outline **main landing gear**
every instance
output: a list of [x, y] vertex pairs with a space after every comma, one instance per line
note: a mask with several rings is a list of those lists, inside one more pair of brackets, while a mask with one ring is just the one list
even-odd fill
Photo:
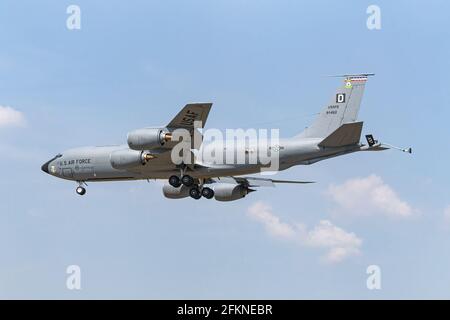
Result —
[[195, 185], [189, 190], [189, 194], [192, 198], [197, 200], [201, 198], [202, 196], [207, 199], [210, 199], [214, 197], [214, 192], [211, 188], [207, 187], [200, 187], [196, 185]]
[[214, 197], [214, 192], [211, 188], [207, 187], [203, 187], [201, 192], [202, 196], [208, 199], [210, 199]]
[[203, 187], [203, 179], [200, 180], [200, 185], [196, 184], [194, 179], [190, 175], [182, 174], [181, 178], [175, 175], [170, 176], [169, 180], [169, 184], [174, 187], [177, 188], [183, 185], [187, 187], [190, 187], [189, 192], [190, 197], [197, 200], [201, 198], [202, 196], [207, 199], [210, 199], [214, 197], [214, 192], [211, 188], [207, 187]]
[[169, 184], [174, 187], [176, 188], [180, 187], [182, 183], [180, 178], [177, 176], [174, 175], [169, 178]]
[[198, 187], [193, 187], [189, 190], [189, 194], [192, 198], [197, 200], [201, 198], [202, 195], [201, 192], [200, 192]]
[[181, 179], [182, 184], [188, 187], [190, 187], [194, 185], [194, 180], [191, 176], [187, 175], [183, 175]]

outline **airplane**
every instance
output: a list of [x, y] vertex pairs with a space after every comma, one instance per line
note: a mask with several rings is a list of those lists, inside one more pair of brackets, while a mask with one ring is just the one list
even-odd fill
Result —
[[[191, 149], [190, 161], [175, 163], [171, 155], [179, 140], [174, 141], [174, 136], [178, 129], [185, 130], [192, 137], [203, 129], [213, 103], [192, 103], [187, 105], [166, 125], [135, 130], [127, 134], [127, 144], [119, 145], [75, 148], [62, 152], [43, 164], [41, 168], [44, 172], [58, 178], [77, 182], [76, 194], [85, 195], [87, 182], [164, 179], [163, 193], [166, 198], [177, 199], [190, 197], [197, 200], [201, 198], [229, 201], [241, 199], [259, 187], [274, 186], [279, 183], [306, 184], [313, 181], [281, 180], [250, 176], [244, 176], [259, 173], [268, 165], [258, 161], [254, 163], [218, 163], [195, 158], [199, 151], [214, 148], [218, 142], [203, 143]], [[312, 124], [299, 134], [290, 138], [279, 139], [277, 145], [271, 145], [267, 143], [255, 145], [257, 150], [249, 150], [245, 143], [225, 151], [225, 155], [243, 152], [248, 157], [248, 152], [256, 152], [265, 147], [278, 156], [278, 172], [297, 165], [309, 165], [326, 159], [361, 151], [380, 151], [392, 148], [411, 153], [411, 148], [404, 149], [378, 142], [371, 134], [366, 135], [367, 144], [360, 143], [363, 121], [357, 121], [357, 116], [368, 77], [375, 74], [339, 75], [345, 80], [337, 89], [331, 100], [319, 114]], [[200, 128], [196, 128], [194, 124], [200, 124]]]

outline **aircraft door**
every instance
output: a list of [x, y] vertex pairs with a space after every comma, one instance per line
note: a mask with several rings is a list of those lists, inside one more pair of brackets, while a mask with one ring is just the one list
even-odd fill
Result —
[[69, 178], [73, 178], [73, 172], [71, 168], [63, 168], [62, 173], [63, 173], [63, 177]]
[[94, 167], [90, 166], [88, 167], [82, 167], [78, 169], [77, 176], [80, 180], [86, 180], [91, 179], [95, 176], [94, 171]]

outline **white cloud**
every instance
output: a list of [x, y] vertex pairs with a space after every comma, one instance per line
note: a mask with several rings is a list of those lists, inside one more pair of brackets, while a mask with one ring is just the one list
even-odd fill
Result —
[[359, 254], [362, 243], [361, 239], [357, 237], [354, 233], [350, 233], [334, 225], [329, 220], [323, 220], [311, 230], [307, 233], [306, 240], [306, 244], [312, 247], [324, 248], [328, 250], [325, 257], [328, 262], [338, 262], [349, 256]]
[[351, 179], [340, 185], [331, 185], [328, 189], [328, 193], [331, 197], [338, 205], [343, 213], [357, 215], [382, 214], [392, 217], [398, 217], [402, 218], [411, 216], [414, 212], [413, 208], [406, 202], [400, 199], [396, 192], [390, 186], [383, 182], [381, 178], [373, 174], [365, 178], [359, 178]]
[[248, 208], [248, 212], [249, 216], [262, 223], [266, 229], [269, 234], [276, 237], [289, 239], [295, 237], [295, 230], [291, 225], [281, 222], [279, 218], [272, 213], [271, 207], [266, 204], [262, 202], [257, 202]]
[[22, 112], [16, 110], [8, 106], [0, 106], [0, 128], [5, 127], [21, 127], [25, 126], [26, 122], [25, 118]]
[[354, 233], [350, 233], [334, 225], [329, 220], [323, 220], [316, 226], [309, 231], [306, 226], [299, 224], [290, 224], [281, 221], [279, 217], [274, 214], [270, 206], [262, 202], [257, 202], [248, 208], [248, 215], [253, 219], [263, 224], [267, 232], [272, 236], [284, 240], [288, 240], [303, 246], [322, 249], [326, 251], [325, 257], [325, 261], [332, 263], [336, 263], [341, 261], [350, 256], [355, 255], [360, 253], [360, 248], [362, 244], [362, 240], [357, 237]]

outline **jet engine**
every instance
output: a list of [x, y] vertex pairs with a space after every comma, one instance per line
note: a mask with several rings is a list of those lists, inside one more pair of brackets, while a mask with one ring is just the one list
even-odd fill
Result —
[[110, 155], [110, 162], [112, 167], [119, 170], [127, 169], [141, 165], [145, 165], [147, 161], [148, 161], [156, 157], [152, 155], [143, 151], [138, 151], [127, 149], [123, 150], [113, 151]]
[[170, 132], [165, 129], [157, 128], [143, 128], [145, 129], [140, 129], [129, 132], [127, 138], [127, 142], [130, 149], [137, 150], [144, 150], [158, 148], [164, 145], [166, 142], [171, 140], [172, 136]]
[[239, 184], [225, 183], [217, 183], [214, 187], [214, 196], [217, 201], [231, 201], [238, 200], [244, 197], [249, 193], [255, 190], [249, 189], [249, 188]]
[[184, 198], [189, 196], [189, 187], [182, 185], [180, 187], [176, 188], [167, 183], [165, 183], [163, 187], [163, 193], [166, 198], [175, 199], [179, 199]]

